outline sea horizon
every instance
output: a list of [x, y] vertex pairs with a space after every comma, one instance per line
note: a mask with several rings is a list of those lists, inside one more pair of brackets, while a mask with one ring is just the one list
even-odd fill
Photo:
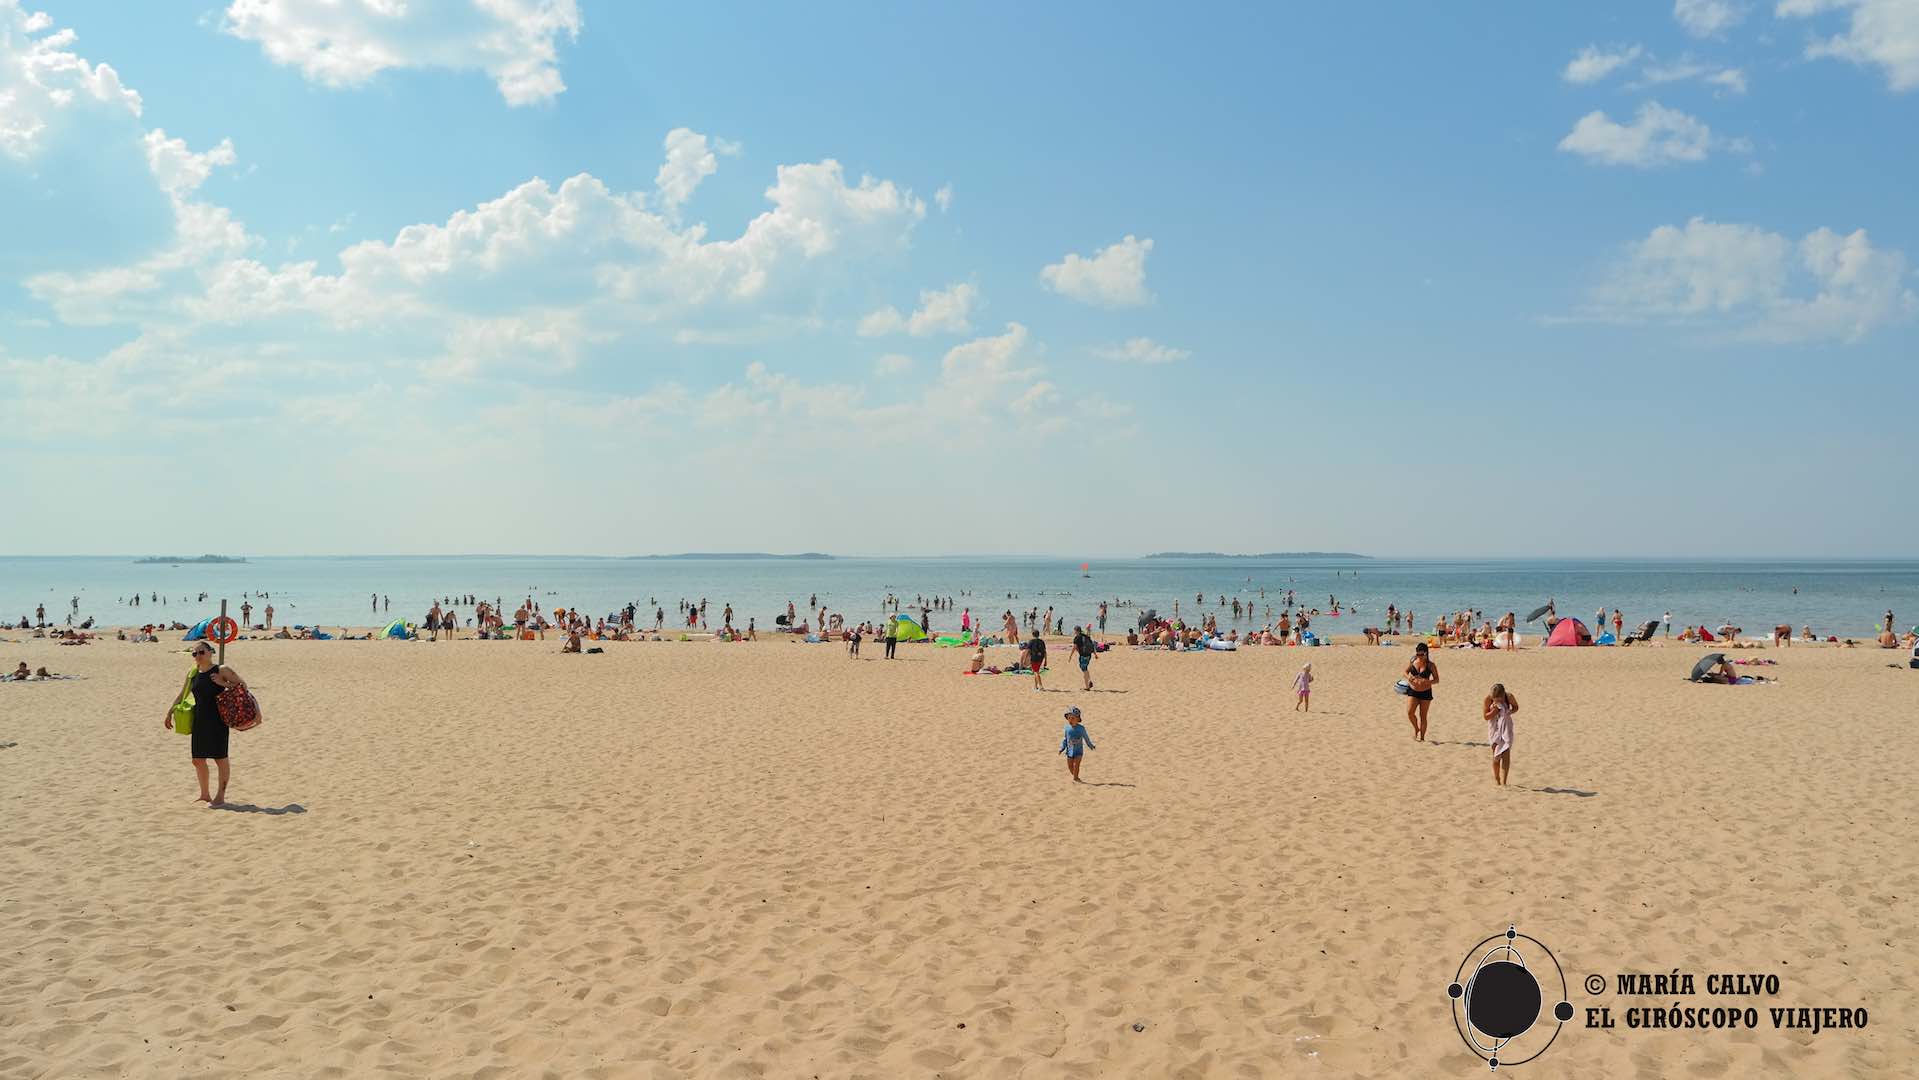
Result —
[[15, 625], [44, 606], [51, 621], [95, 619], [97, 626], [193, 620], [218, 601], [275, 603], [278, 624], [366, 625], [399, 619], [420, 623], [435, 601], [472, 617], [457, 597], [613, 614], [628, 606], [673, 614], [680, 601], [708, 601], [710, 625], [731, 605], [737, 625], [768, 626], [791, 605], [813, 617], [822, 606], [855, 622], [884, 617], [889, 596], [911, 606], [920, 597], [953, 598], [954, 611], [933, 613], [935, 627], [955, 626], [963, 609], [982, 615], [1050, 606], [1070, 626], [1094, 622], [1100, 603], [1109, 605], [1109, 627], [1120, 628], [1142, 610], [1215, 615], [1249, 629], [1283, 613], [1289, 591], [1301, 608], [1343, 612], [1329, 632], [1350, 634], [1384, 622], [1388, 605], [1421, 616], [1422, 627], [1453, 611], [1472, 610], [1493, 621], [1509, 609], [1520, 616], [1552, 600], [1561, 614], [1590, 621], [1599, 607], [1624, 610], [1628, 629], [1648, 619], [1761, 633], [1782, 622], [1826, 636], [1862, 636], [1881, 624], [1887, 610], [1919, 617], [1919, 559], [1771, 557], [1500, 557], [1166, 558], [1036, 555], [633, 558], [619, 555], [446, 555], [246, 556], [247, 562], [138, 562], [146, 556], [8, 556], [0, 559], [0, 618]]

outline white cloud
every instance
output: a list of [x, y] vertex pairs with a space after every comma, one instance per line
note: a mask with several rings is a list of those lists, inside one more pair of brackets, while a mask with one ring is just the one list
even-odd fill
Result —
[[885, 354], [880, 357], [875, 365], [875, 374], [884, 377], [903, 374], [909, 371], [913, 365], [912, 357], [901, 354]]
[[332, 87], [361, 86], [385, 69], [420, 68], [485, 71], [510, 106], [549, 102], [565, 89], [558, 68], [558, 41], [576, 39], [583, 25], [576, 0], [235, 0], [226, 8], [224, 30], [233, 36], [257, 42], [274, 62], [298, 67], [308, 79]]
[[1687, 33], [1700, 38], [1717, 36], [1741, 22], [1746, 16], [1745, 5], [1731, 0], [1675, 0], [1673, 14], [1675, 19]]
[[145, 143], [149, 166], [160, 188], [171, 196], [182, 198], [196, 190], [208, 178], [216, 166], [232, 166], [237, 159], [231, 140], [224, 139], [213, 149], [200, 153], [191, 152], [183, 139], [169, 139], [163, 129], [153, 129], [146, 134]]
[[1694, 217], [1684, 226], [1662, 225], [1630, 248], [1593, 295], [1589, 314], [1617, 321], [1672, 321], [1720, 328], [1738, 338], [1776, 342], [1861, 341], [1878, 328], [1904, 320], [1919, 312], [1919, 297], [1909, 288], [1907, 259], [1900, 251], [1874, 248], [1863, 229], [1844, 235], [1822, 227], [1794, 243], [1785, 236], [1746, 224], [1721, 224]]
[[1646, 102], [1640, 109], [1633, 123], [1626, 125], [1613, 121], [1602, 111], [1595, 110], [1580, 119], [1569, 134], [1557, 144], [1560, 150], [1577, 154], [1597, 163], [1647, 168], [1678, 162], [1703, 162], [1716, 142], [1707, 124], [1683, 112], [1665, 107], [1656, 102]]
[[707, 136], [682, 127], [671, 130], [664, 139], [665, 159], [656, 175], [655, 185], [660, 205], [675, 216], [701, 183], [718, 170], [717, 154], [736, 155], [740, 149], [739, 144], [720, 140], [710, 142]]
[[137, 117], [143, 112], [140, 94], [122, 85], [115, 69], [106, 63], [92, 64], [70, 49], [77, 37], [70, 28], [39, 36], [52, 27], [52, 21], [45, 13], [23, 11], [17, 0], [0, 0], [0, 155], [24, 161], [34, 155], [49, 124], [64, 110], [101, 106]]
[[1735, 95], [1743, 95], [1747, 90], [1747, 83], [1743, 70], [1735, 68], [1728, 68], [1706, 76], [1707, 82]]
[[1120, 241], [1101, 250], [1089, 259], [1069, 252], [1061, 262], [1043, 267], [1041, 275], [1046, 284], [1057, 292], [1089, 304], [1107, 307], [1139, 306], [1148, 303], [1152, 298], [1145, 286], [1145, 261], [1153, 246], [1152, 239], [1139, 239], [1130, 234]]
[[1094, 348], [1094, 354], [1102, 358], [1115, 361], [1146, 364], [1161, 364], [1172, 363], [1189, 359], [1192, 355], [1190, 351], [1164, 345], [1145, 337], [1135, 337], [1121, 344]]
[[1595, 45], [1587, 45], [1567, 65], [1562, 73], [1562, 80], [1575, 84], [1589, 84], [1602, 80], [1616, 70], [1642, 56], [1643, 48], [1638, 45], [1605, 49]]
[[514, 370], [542, 375], [573, 370], [583, 345], [610, 340], [606, 335], [593, 335], [583, 325], [579, 311], [555, 309], [494, 318], [469, 318], [456, 321], [448, 335], [444, 354], [426, 366], [429, 374], [446, 377], [470, 377], [491, 371]]
[[812, 283], [798, 268], [898, 249], [924, 213], [924, 204], [909, 192], [869, 176], [849, 185], [838, 162], [780, 166], [766, 195], [774, 207], [753, 219], [738, 238], [707, 241], [703, 227], [678, 230], [670, 219], [645, 209], [643, 196], [615, 192], [591, 174], [579, 174], [554, 188], [537, 178], [471, 210], [456, 211], [445, 223], [405, 226], [390, 242], [365, 241], [339, 252], [340, 274], [322, 274], [314, 261], [268, 266], [244, 254], [258, 243], [222, 208], [175, 200], [180, 217], [175, 248], [141, 264], [81, 274], [45, 274], [28, 280], [33, 295], [55, 306], [69, 322], [137, 319], [142, 310], [128, 301], [164, 299], [213, 319], [242, 320], [299, 311], [321, 314], [339, 324], [356, 324], [404, 314], [417, 319], [433, 312], [492, 316], [568, 304], [593, 303], [595, 319], [629, 325], [689, 316], [702, 307], [764, 301], [805, 292]]
[[1699, 60], [1686, 53], [1676, 60], [1664, 62], [1648, 59], [1641, 69], [1639, 77], [1627, 85], [1627, 89], [1642, 89], [1646, 87], [1697, 79], [1735, 96], [1746, 93], [1747, 85], [1744, 70], [1737, 68], [1728, 68]]
[[936, 190], [934, 197], [935, 204], [941, 213], [946, 213], [950, 208], [953, 197], [953, 190], [951, 184], [945, 184]]
[[962, 333], [971, 329], [970, 317], [978, 298], [977, 287], [967, 283], [959, 283], [942, 290], [925, 290], [920, 293], [920, 306], [909, 315], [902, 315], [897, 308], [889, 306], [876, 310], [861, 320], [858, 329], [859, 336], [872, 337], [904, 332], [914, 336], [926, 336], [936, 333]]
[[1909, 0], [1780, 0], [1775, 11], [1781, 17], [1811, 17], [1834, 11], [1846, 11], [1849, 24], [1844, 32], [1808, 43], [1805, 54], [1811, 58], [1832, 57], [1863, 65], [1878, 65], [1884, 72], [1890, 89], [1901, 92], [1919, 87], [1919, 4]]

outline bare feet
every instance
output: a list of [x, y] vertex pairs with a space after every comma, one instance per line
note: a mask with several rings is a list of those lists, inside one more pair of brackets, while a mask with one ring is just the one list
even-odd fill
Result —
[[198, 795], [194, 801], [199, 802], [210, 802], [211, 800], [209, 795], [203, 793]]

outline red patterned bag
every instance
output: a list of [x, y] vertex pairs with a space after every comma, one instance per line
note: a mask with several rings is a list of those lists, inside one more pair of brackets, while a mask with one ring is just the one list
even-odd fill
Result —
[[229, 687], [219, 693], [216, 699], [216, 706], [223, 722], [233, 731], [246, 731], [258, 726], [262, 721], [258, 702], [248, 689], [240, 687]]

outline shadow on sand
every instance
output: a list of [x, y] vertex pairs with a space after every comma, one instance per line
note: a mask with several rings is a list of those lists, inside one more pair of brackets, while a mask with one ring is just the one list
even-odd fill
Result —
[[1599, 793], [1595, 791], [1589, 791], [1566, 788], [1541, 787], [1530, 790], [1541, 793], [1570, 795], [1582, 798], [1596, 797]]
[[220, 806], [208, 808], [213, 810], [279, 816], [291, 814], [306, 814], [306, 808], [301, 804], [293, 803], [280, 807], [263, 807], [252, 804], [227, 803]]

